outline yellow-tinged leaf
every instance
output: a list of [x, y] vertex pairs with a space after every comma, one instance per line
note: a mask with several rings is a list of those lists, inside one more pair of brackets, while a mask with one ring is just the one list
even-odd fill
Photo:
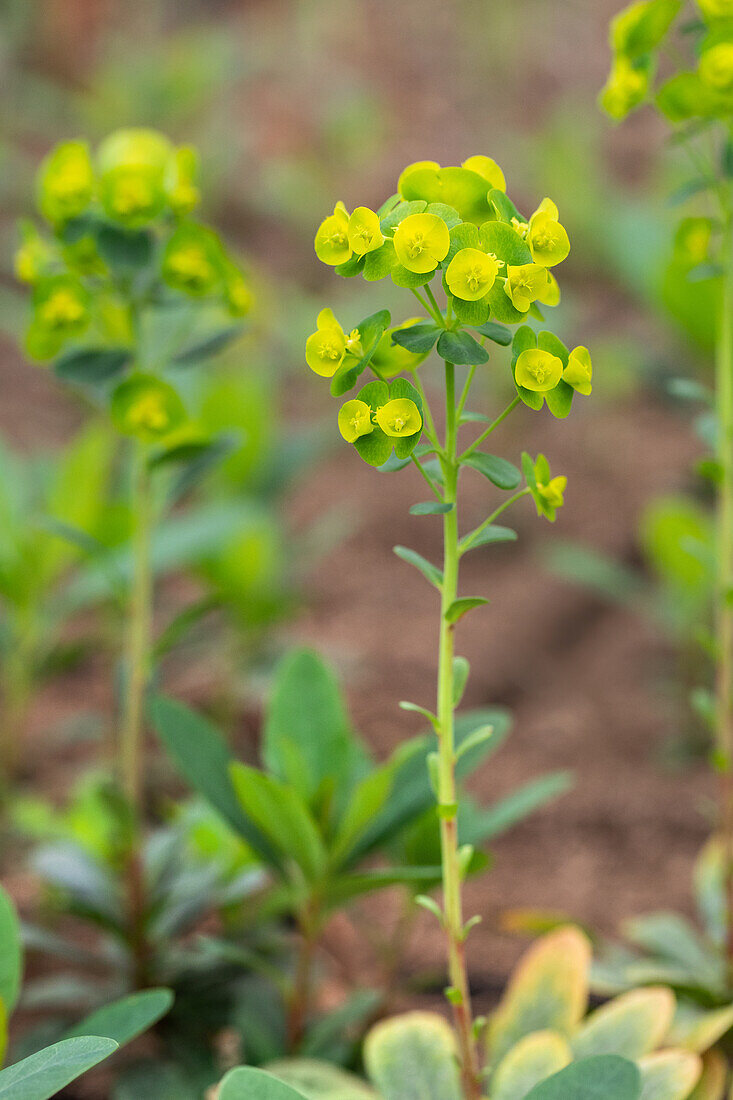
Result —
[[572, 1052], [564, 1036], [555, 1031], [545, 1030], [527, 1035], [511, 1048], [496, 1069], [492, 1079], [491, 1100], [522, 1100], [535, 1085], [562, 1069], [572, 1061]]
[[634, 1060], [658, 1048], [669, 1031], [675, 1011], [675, 996], [669, 988], [660, 986], [633, 990], [617, 997], [603, 1005], [590, 1015], [573, 1038], [572, 1045], [575, 1057], [581, 1058], [602, 1054], [616, 1054]]
[[489, 1024], [489, 1048], [491, 1061], [497, 1064], [518, 1041], [532, 1032], [548, 1029], [569, 1036], [575, 1031], [587, 1008], [589, 972], [591, 957], [590, 942], [583, 932], [573, 926], [566, 926], [550, 933], [538, 940], [524, 956], [512, 975], [504, 995]]
[[639, 1100], [688, 1100], [689, 1094], [700, 1078], [702, 1071], [702, 1061], [699, 1056], [689, 1051], [679, 1050], [668, 1050], [647, 1055], [638, 1061], [642, 1077], [642, 1092]]
[[698, 1053], [702, 1053], [710, 1048], [733, 1027], [733, 1005], [711, 1010], [706, 1010], [693, 1005], [679, 1005], [669, 1035], [669, 1041], [678, 1047]]
[[710, 1050], [703, 1057], [703, 1072], [698, 1084], [690, 1095], [688, 1100], [725, 1100], [728, 1065], [726, 1058], [719, 1050]]

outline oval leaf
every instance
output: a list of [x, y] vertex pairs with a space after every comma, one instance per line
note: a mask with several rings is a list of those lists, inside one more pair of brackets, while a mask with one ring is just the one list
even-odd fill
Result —
[[603, 1055], [575, 1062], [532, 1089], [527, 1095], [526, 1100], [641, 1100], [641, 1082], [639, 1070], [633, 1063], [614, 1055]]
[[444, 616], [446, 621], [453, 624], [460, 620], [466, 613], [475, 608], [489, 603], [488, 599], [480, 597], [463, 597], [455, 600], [448, 608]]
[[369, 1077], [385, 1100], [461, 1100], [462, 1094], [459, 1081], [453, 1032], [446, 1020], [435, 1014], [417, 1011], [380, 1022], [367, 1036], [364, 1049], [364, 1059]]
[[441, 502], [436, 500], [416, 504], [410, 507], [410, 514], [419, 516], [424, 515], [435, 515], [446, 514], [453, 510], [454, 504]]
[[0, 1071], [0, 1100], [48, 1100], [67, 1085], [116, 1051], [119, 1045], [111, 1039], [100, 1037], [78, 1037], [64, 1040], [44, 1049], [14, 1065]]
[[639, 1100], [687, 1100], [689, 1094], [700, 1078], [702, 1071], [702, 1063], [699, 1056], [689, 1051], [670, 1050], [644, 1056], [639, 1062], [642, 1080], [642, 1089]]
[[476, 365], [485, 363], [489, 360], [489, 356], [485, 349], [468, 333], [464, 331], [457, 332], [442, 332], [437, 344], [437, 352], [445, 361], [458, 365]]
[[509, 461], [500, 457], [480, 452], [474, 452], [461, 461], [463, 465], [467, 465], [479, 472], [499, 488], [506, 490], [513, 490], [520, 484], [521, 476], [519, 469]]
[[54, 364], [54, 370], [57, 376], [65, 381], [82, 385], [95, 384], [115, 377], [121, 373], [131, 360], [131, 352], [124, 348], [91, 349], [87, 348], [70, 351], [59, 357]]
[[533, 1087], [559, 1071], [572, 1061], [572, 1052], [566, 1039], [560, 1033], [545, 1030], [533, 1033], [525, 1037], [510, 1050], [497, 1068], [492, 1080], [491, 1095], [492, 1100], [522, 1100]]
[[306, 1100], [302, 1093], [267, 1073], [261, 1070], [248, 1067], [239, 1067], [226, 1074], [219, 1087], [217, 1100]]
[[635, 1060], [657, 1048], [669, 1030], [675, 1010], [675, 997], [667, 987], [649, 987], [624, 994], [603, 1005], [590, 1015], [571, 1042], [575, 1056], [581, 1058], [593, 1055], [614, 1053]]
[[82, 1036], [102, 1036], [113, 1040], [121, 1047], [146, 1031], [170, 1010], [173, 1002], [173, 995], [170, 990], [162, 988], [138, 992], [120, 999], [93, 1012], [67, 1033], [67, 1038]]
[[12, 1011], [19, 996], [23, 963], [23, 956], [18, 917], [14, 906], [6, 892], [0, 887], [0, 1000], [8, 1016]]

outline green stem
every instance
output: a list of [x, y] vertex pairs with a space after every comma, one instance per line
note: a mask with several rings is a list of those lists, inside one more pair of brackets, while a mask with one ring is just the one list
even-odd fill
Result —
[[476, 365], [472, 365], [469, 369], [459, 402], [456, 414], [457, 421], [460, 425], [460, 419], [463, 413], [470, 389], [477, 369]]
[[291, 1055], [297, 1053], [305, 1035], [311, 1003], [313, 963], [319, 936], [319, 919], [318, 904], [315, 898], [311, 898], [299, 918], [300, 937], [297, 954], [295, 974], [288, 1012], [287, 1023], [287, 1032], [288, 1050]]
[[443, 318], [440, 316], [439, 311], [434, 312], [428, 301], [419, 293], [417, 289], [412, 288], [412, 292], [415, 297], [434, 322], [442, 327], [443, 325]]
[[462, 461], [473, 453], [481, 444], [506, 418], [520, 403], [520, 396], [516, 396], [504, 410], [477, 438], [460, 456], [460, 461]]
[[462, 555], [469, 550], [481, 533], [489, 526], [507, 509], [515, 502], [531, 493], [530, 488], [524, 488], [514, 494], [501, 505], [475, 529], [469, 535], [465, 536], [460, 545], [459, 554]]
[[132, 503], [133, 532], [132, 539], [133, 570], [125, 653], [125, 693], [120, 741], [120, 767], [122, 787], [132, 819], [132, 835], [127, 868], [129, 935], [134, 964], [134, 981], [137, 988], [145, 984], [147, 965], [147, 949], [144, 932], [145, 902], [140, 848], [143, 816], [143, 771], [145, 695], [150, 674], [152, 619], [152, 579], [151, 556], [152, 506], [150, 477], [146, 451], [142, 444], [137, 444], [134, 457]]
[[462, 895], [462, 874], [460, 866], [457, 825], [457, 790], [455, 770], [454, 706], [454, 626], [446, 621], [446, 612], [457, 596], [459, 555], [458, 550], [457, 487], [458, 478], [456, 405], [455, 396], [455, 366], [445, 362], [446, 396], [445, 492], [444, 499], [455, 506], [444, 517], [444, 564], [441, 597], [437, 712], [438, 716], [438, 809], [440, 820], [444, 922], [447, 941], [450, 986], [449, 998], [453, 1007], [462, 1079], [466, 1100], [480, 1100], [482, 1093], [466, 963]]
[[717, 580], [716, 603], [718, 650], [716, 695], [716, 755], [720, 769], [720, 823], [725, 853], [725, 876], [727, 907], [727, 940], [729, 975], [733, 980], [733, 606], [730, 601], [733, 588], [733, 212], [727, 211], [723, 239], [723, 263], [725, 271], [717, 343], [716, 372], [716, 400], [718, 416], [718, 459], [720, 470], [717, 503]]
[[439, 323], [442, 327], [446, 327], [446, 322], [444, 318], [430, 286], [426, 284], [424, 289], [429, 300], [435, 312], [435, 318], [437, 323]]
[[413, 463], [427, 483], [432, 491], [439, 501], [443, 502], [443, 497], [438, 486], [431, 476], [429, 475], [420, 462], [413, 453], [411, 457]]

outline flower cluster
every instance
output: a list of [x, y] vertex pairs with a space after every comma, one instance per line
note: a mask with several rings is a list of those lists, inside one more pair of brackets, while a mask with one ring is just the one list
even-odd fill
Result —
[[[685, 28], [684, 42], [692, 49], [689, 66], [664, 82], [656, 93], [656, 105], [670, 121], [677, 123], [696, 118], [728, 118], [733, 110], [733, 0], [696, 0], [701, 19]], [[600, 97], [601, 106], [612, 118], [619, 120], [650, 99], [658, 64], [658, 53], [684, 7], [681, 0], [637, 0], [618, 14], [612, 22], [610, 37], [613, 59], [610, 75]]]
[[[389, 276], [396, 285], [412, 290], [428, 317], [411, 319], [394, 327], [386, 310], [347, 330], [329, 309], [322, 310], [306, 343], [306, 363], [316, 374], [330, 379], [334, 397], [349, 392], [367, 367], [383, 383], [403, 372], [413, 373], [435, 345], [446, 362], [478, 366], [489, 358], [483, 342], [513, 343], [513, 372], [519, 399], [536, 410], [546, 402], [554, 416], [567, 416], [574, 393], [591, 393], [592, 359], [584, 346], [570, 352], [557, 337], [524, 324], [530, 317], [542, 322], [541, 308], [558, 305], [561, 291], [553, 270], [569, 256], [570, 242], [555, 203], [546, 197], [529, 217], [523, 216], [507, 195], [505, 175], [493, 159], [478, 154], [459, 166], [443, 167], [430, 160], [409, 165], [400, 175], [397, 191], [376, 212], [362, 205], [350, 212], [341, 201], [317, 229], [314, 245], [317, 256], [344, 278], [362, 275], [369, 283]], [[388, 440], [412, 438], [416, 445], [422, 428], [422, 415], [412, 395], [390, 396], [384, 408], [373, 404], [377, 391], [371, 390], [371, 402], [362, 391], [344, 405], [339, 415], [339, 431], [368, 462], [389, 457]], [[446, 305], [441, 309], [429, 284], [439, 274]], [[522, 324], [514, 336], [505, 326]], [[375, 447], [374, 432], [381, 433], [380, 445]], [[466, 331], [473, 328], [482, 342]]]
[[103, 140], [94, 154], [86, 142], [70, 140], [55, 147], [43, 161], [37, 178], [37, 204], [52, 233], [41, 233], [32, 222], [21, 224], [21, 244], [14, 259], [17, 278], [33, 287], [31, 317], [26, 336], [26, 347], [33, 359], [54, 359], [70, 342], [82, 340], [97, 345], [130, 337], [129, 305], [133, 296], [139, 305], [163, 300], [172, 293], [219, 303], [232, 316], [244, 316], [252, 306], [249, 284], [214, 232], [190, 217], [199, 201], [197, 153], [189, 147], [174, 147], [166, 137], [146, 128], [116, 131]]

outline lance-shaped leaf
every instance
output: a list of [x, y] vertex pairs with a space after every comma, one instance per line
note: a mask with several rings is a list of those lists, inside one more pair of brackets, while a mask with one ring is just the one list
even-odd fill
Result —
[[42, 1050], [0, 1072], [0, 1100], [49, 1100], [70, 1083], [116, 1051], [119, 1045], [111, 1039], [101, 1037], [78, 1037], [64, 1040]]
[[733, 1004], [709, 1010], [686, 1000], [678, 1005], [668, 1038], [673, 1045], [698, 1053], [708, 1050], [728, 1033], [733, 1025]]
[[121, 1047], [146, 1031], [169, 1011], [173, 1002], [173, 994], [169, 989], [160, 988], [133, 993], [93, 1012], [68, 1032], [66, 1037], [71, 1038], [79, 1036], [99, 1036], [112, 1039]]
[[441, 570], [419, 554], [408, 547], [397, 546], [393, 548], [395, 554], [403, 560], [416, 567], [423, 575], [427, 580], [437, 588], [441, 588], [443, 581], [443, 575]]

